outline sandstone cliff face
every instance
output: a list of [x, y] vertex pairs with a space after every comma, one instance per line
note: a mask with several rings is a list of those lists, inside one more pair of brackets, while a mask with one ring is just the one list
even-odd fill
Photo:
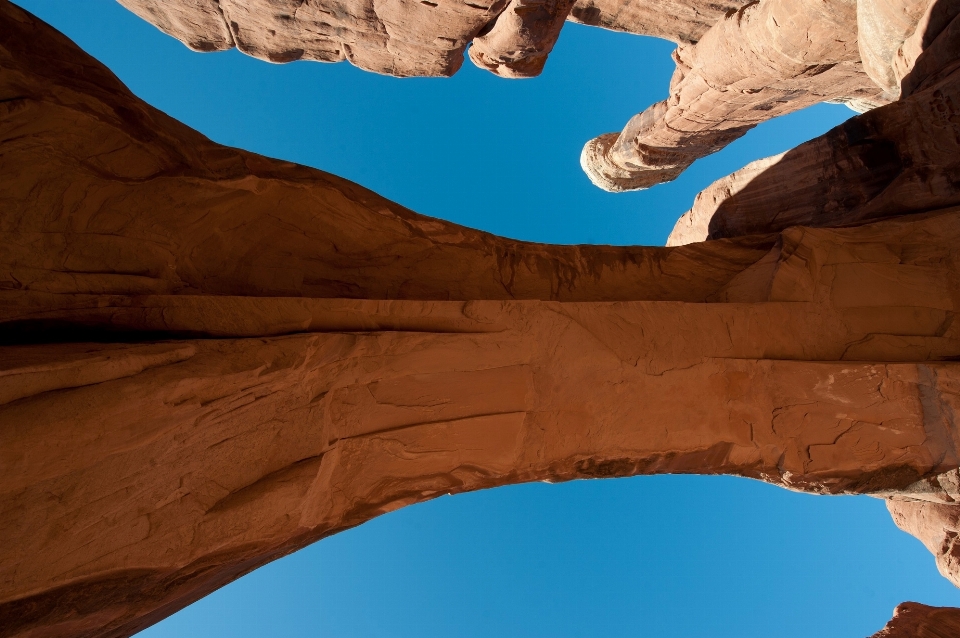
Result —
[[671, 82], [670, 97], [634, 117], [620, 133], [601, 136], [586, 145], [580, 162], [593, 183], [609, 191], [636, 190], [674, 179], [695, 160], [722, 148], [764, 120], [826, 100], [878, 100], [876, 86], [862, 70], [857, 45], [856, 4], [845, 0], [767, 0], [749, 5], [720, 19], [695, 46], [680, 47], [674, 55], [678, 67]]
[[960, 207], [946, 206], [848, 228], [792, 228], [674, 248], [550, 246], [510, 241], [415, 214], [335, 176], [217, 145], [137, 100], [108, 71], [44, 24], [6, 2], [0, 4], [0, 300], [0, 464], [0, 636], [128, 635], [270, 560], [387, 511], [439, 495], [519, 482], [671, 472], [730, 473], [819, 493], [871, 493], [889, 498], [898, 523], [928, 543], [947, 575], [956, 574], [953, 545], [942, 541], [956, 519], [940, 506], [959, 495], [951, 479], [959, 465], [960, 322], [954, 321], [960, 299]]

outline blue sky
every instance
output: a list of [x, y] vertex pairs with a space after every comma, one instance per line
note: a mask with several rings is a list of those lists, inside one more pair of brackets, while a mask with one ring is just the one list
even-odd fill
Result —
[[[730, 477], [662, 476], [559, 484], [530, 484], [440, 499], [391, 513], [266, 566], [140, 634], [149, 638], [205, 636], [434, 637], [520, 637], [641, 636], [653, 638], [860, 638], [880, 629], [900, 601], [960, 606], [960, 592], [940, 576], [923, 545], [895, 528], [881, 501], [864, 497], [815, 497]], [[662, 244], [675, 221], [704, 186], [752, 160], [782, 151], [825, 131], [853, 114], [844, 107], [823, 105], [762, 125], [722, 152], [698, 162], [677, 181], [638, 193], [610, 195], [592, 186], [578, 167], [579, 152], [586, 139], [621, 128], [632, 115], [665, 96], [672, 69], [672, 43], [567, 24], [541, 78], [517, 81], [499, 79], [468, 64], [452, 79], [395, 79], [362, 72], [345, 63], [270, 65], [233, 52], [195, 54], [109, 0], [16, 0], [106, 64], [141, 98], [222, 143], [309, 165], [349, 178], [417, 211], [519, 239], [565, 243]]]

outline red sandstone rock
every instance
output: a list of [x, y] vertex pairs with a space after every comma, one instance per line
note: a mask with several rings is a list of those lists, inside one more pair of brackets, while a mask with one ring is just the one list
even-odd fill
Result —
[[235, 47], [235, 41], [221, 11], [218, 0], [191, 0], [184, 2], [145, 2], [137, 0], [118, 0], [118, 2], [142, 18], [152, 23], [164, 32], [177, 38], [192, 50], [205, 52], [229, 49]]
[[577, 0], [567, 20], [593, 26], [597, 26], [613, 30], [658, 37], [682, 44], [694, 44], [718, 21], [729, 12], [738, 10], [752, 0], [646, 0], [642, 2], [634, 0]]
[[940, 11], [925, 20], [924, 41], [908, 42], [899, 72], [904, 77], [904, 98], [844, 123], [826, 134], [775, 157], [759, 160], [711, 185], [697, 196], [693, 208], [680, 218], [669, 238], [668, 245], [679, 245], [716, 238], [782, 230], [793, 225], [837, 226], [960, 204], [960, 33], [960, 2], [939, 4]]
[[960, 204], [960, 119], [960, 73], [954, 73], [922, 93], [876, 110], [841, 125], [822, 136], [775, 157], [758, 160], [709, 186], [696, 197], [693, 208], [680, 217], [666, 243], [672, 246], [725, 237], [780, 230], [796, 225], [838, 226]]
[[479, 67], [505, 77], [532, 77], [540, 74], [565, 20], [573, 5], [573, 0], [511, 0], [503, 12], [486, 32], [477, 35], [470, 48], [469, 57]]
[[[956, 0], [859, 0], [855, 3], [844, 0], [765, 0], [729, 14], [711, 27], [696, 46], [679, 48], [675, 55], [678, 65], [671, 87], [671, 97], [633, 118], [621, 133], [603, 135], [587, 143], [580, 160], [591, 181], [609, 191], [640, 189], [673, 179], [699, 157], [715, 152], [765, 119], [823, 101], [841, 101], [861, 112], [919, 90], [924, 83], [929, 91], [936, 91], [959, 63], [960, 21], [954, 20], [960, 9]], [[773, 158], [713, 187], [712, 199], [725, 201], [725, 193], [738, 192], [746, 180], [782, 158]], [[803, 163], [818, 162], [820, 158], [791, 158], [790, 173], [807, 173], [806, 177], [831, 179], [824, 171], [811, 170]], [[689, 218], [674, 243], [707, 237], [702, 223]], [[710, 196], [703, 203], [708, 210], [694, 211], [695, 217], [712, 217], [722, 225], [728, 215], [712, 216]], [[847, 167], [832, 156], [824, 162], [831, 167]], [[931, 96], [921, 98], [922, 107], [932, 108]], [[851, 220], [841, 212], [837, 224]], [[829, 202], [820, 214], [833, 210]], [[854, 160], [852, 169], [863, 168]]]
[[901, 604], [895, 609], [893, 618], [884, 629], [875, 634], [870, 638], [955, 638], [960, 635], [960, 609], [932, 607], [914, 602], [906, 602]]
[[[568, 15], [580, 22], [672, 39], [683, 45], [674, 54], [678, 64], [669, 99], [652, 106], [631, 120], [622, 133], [600, 136], [586, 145], [580, 162], [596, 185], [614, 191], [643, 188], [672, 179], [698, 158], [722, 148], [761, 121], [823, 101], [843, 101], [863, 110], [887, 102], [877, 85], [891, 93], [900, 48], [921, 19], [927, 0], [802, 0], [766, 0], [762, 3], [733, 0], [713, 4], [699, 0], [663, 0], [652, 2], [609, 0], [500, 0], [480, 4], [448, 0], [442, 2], [402, 0], [381, 5], [360, 0], [340, 3], [329, 0], [179, 0], [165, 4], [152, 0], [120, 0], [127, 7], [199, 51], [236, 47], [249, 54], [274, 62], [307, 59], [332, 62], [347, 59], [361, 68], [394, 75], [450, 75], [459, 69], [467, 46], [472, 42], [469, 56], [476, 65], [508, 78], [539, 75]], [[861, 63], [861, 54], [867, 55], [868, 74]]]
[[896, 524], [902, 529], [922, 541], [935, 557], [937, 566], [941, 574], [955, 585], [960, 587], [960, 527], [960, 506], [957, 502], [957, 496], [955, 493], [948, 503], [928, 502], [917, 500], [904, 500], [896, 497], [887, 500], [887, 506]]
[[243, 52], [275, 63], [301, 59], [334, 62], [346, 59], [363, 69], [394, 75], [449, 75], [459, 70], [468, 43], [475, 42], [470, 58], [481, 67], [507, 77], [526, 77], [538, 74], [557, 38], [564, 19], [627, 32], [652, 35], [686, 43], [696, 42], [725, 12], [741, 7], [747, 0], [653, 0], [642, 2], [611, 0], [497, 0], [470, 2], [463, 0], [396, 0], [384, 4], [365, 0], [118, 0], [122, 5], [197, 51], [221, 50], [236, 46]]
[[580, 162], [594, 184], [609, 191], [637, 190], [674, 179], [695, 160], [722, 148], [761, 122], [827, 100], [872, 104], [883, 103], [875, 83], [863, 72], [858, 47], [857, 4], [844, 0], [765, 0], [728, 14], [711, 28], [695, 46], [679, 47], [673, 56], [678, 65], [670, 86], [670, 97], [632, 118], [622, 132], [600, 136], [585, 145]]
[[883, 90], [894, 96], [900, 96], [899, 83], [894, 70], [895, 59], [904, 41], [914, 33], [921, 18], [930, 5], [937, 4], [932, 0], [857, 0], [857, 26], [860, 57], [866, 72]]
[[335, 176], [217, 145], [137, 100], [107, 70], [30, 15], [4, 2], [0, 4], [0, 175], [4, 176], [0, 220], [0, 424], [0, 636], [128, 635], [264, 563], [384, 512], [443, 494], [527, 481], [669, 472], [730, 473], [820, 493], [858, 492], [910, 498], [953, 493], [948, 476], [960, 466], [957, 418], [960, 402], [960, 324], [954, 320], [960, 295], [960, 207], [841, 229], [790, 228], [782, 232], [674, 248], [551, 246], [515, 242], [417, 215]]
[[930, 4], [918, 23], [915, 31], [903, 43], [898, 50], [892, 64], [897, 95], [908, 96], [921, 89], [936, 83], [960, 66], [960, 20], [957, 19], [960, 14], [960, 2], [956, 0], [939, 0]]

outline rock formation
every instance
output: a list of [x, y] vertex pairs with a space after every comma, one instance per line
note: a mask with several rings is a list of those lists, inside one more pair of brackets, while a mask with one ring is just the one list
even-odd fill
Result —
[[556, 41], [565, 19], [627, 32], [652, 35], [684, 43], [696, 42], [726, 12], [738, 9], [749, 0], [652, 0], [644, 3], [621, 0], [484, 0], [477, 2], [454, 0], [395, 0], [386, 3], [367, 0], [118, 0], [121, 4], [196, 51], [213, 51], [236, 47], [246, 54], [276, 63], [302, 59], [336, 63], [345, 59], [363, 69], [393, 75], [451, 75], [461, 67], [467, 45], [475, 43], [469, 57], [479, 66], [506, 77], [524, 77], [538, 74]]
[[955, 490], [947, 503], [929, 502], [915, 498], [894, 497], [887, 500], [888, 509], [899, 527], [922, 541], [927, 548], [934, 554], [940, 573], [960, 588], [960, 543], [957, 538], [960, 533], [960, 507], [957, 506], [958, 496]]
[[764, 120], [827, 100], [880, 102], [878, 87], [863, 70], [858, 48], [857, 3], [846, 0], [766, 0], [749, 4], [718, 21], [696, 45], [678, 47], [674, 55], [677, 66], [670, 88], [670, 97], [634, 117], [620, 134], [607, 134], [590, 141], [583, 150], [581, 164], [593, 182], [605, 190], [618, 191], [643, 188], [674, 179], [696, 159], [719, 150]]
[[681, 217], [667, 242], [671, 246], [710, 239], [786, 229], [793, 225], [837, 226], [960, 204], [960, 104], [957, 71], [960, 67], [960, 1], [949, 0], [931, 5], [921, 21], [921, 27], [902, 46], [896, 72], [902, 95], [895, 108], [880, 108], [853, 119], [828, 133], [776, 157], [760, 160], [714, 183], [697, 197], [692, 209]]
[[180, 0], [162, 3], [155, 0], [119, 0], [125, 6], [196, 50], [209, 51], [237, 46], [245, 53], [274, 62], [306, 59], [331, 62], [347, 59], [361, 68], [396, 75], [451, 75], [459, 69], [468, 45], [470, 59], [478, 66], [505, 77], [530, 77], [540, 73], [566, 19], [670, 39], [681, 44], [674, 56], [679, 65], [671, 86], [671, 97], [633, 118], [621, 134], [606, 134], [587, 143], [580, 161], [596, 185], [613, 191], [637, 189], [673, 179], [696, 159], [720, 149], [763, 120], [827, 100], [844, 101], [861, 110], [884, 103], [895, 94], [894, 62], [902, 43], [916, 28], [926, 0], [910, 0], [907, 12], [901, 11], [903, 3], [877, 0], [766, 0], [762, 3], [735, 0], [711, 4], [702, 0], [643, 2], [575, 0], [500, 0], [490, 3], [408, 1], [380, 4], [359, 0], [344, 3], [321, 0]]
[[623, 132], [601, 135], [585, 145], [580, 162], [594, 184], [611, 191], [640, 189], [673, 179], [697, 159], [719, 150], [764, 120], [824, 101], [842, 101], [863, 112], [899, 96], [901, 79], [925, 45], [922, 38], [929, 30], [931, 0], [733, 0], [713, 3], [700, 0], [660, 0], [649, 2], [612, 0], [498, 0], [479, 4], [455, 0], [390, 2], [311, 0], [175, 0], [119, 0], [122, 4], [196, 50], [217, 50], [236, 46], [248, 54], [275, 62], [305, 59], [333, 62], [348, 59], [361, 68], [396, 75], [451, 75], [459, 69], [468, 45], [470, 59], [478, 66], [505, 77], [531, 77], [540, 73], [566, 19], [673, 40], [680, 45], [673, 56], [677, 64], [668, 99], [653, 105], [629, 121]]
[[[673, 54], [677, 63], [668, 98], [632, 118], [621, 133], [603, 135], [586, 143], [580, 162], [593, 183], [609, 191], [638, 190], [675, 178], [696, 159], [719, 150], [766, 119], [825, 101], [841, 101], [862, 112], [894, 99], [926, 91], [913, 102], [921, 109], [936, 109], [932, 96], [956, 59], [960, 30], [956, 19], [960, 4], [954, 0], [767, 0], [749, 3], [715, 23], [695, 45], [682, 46]], [[804, 173], [804, 187], [811, 188], [807, 180], [823, 178], [849, 158], [854, 168], [865, 170], [891, 158], [834, 157], [841, 147], [860, 145], [857, 132], [853, 139], [827, 140], [786, 157], [789, 174]], [[736, 193], [757, 174], [783, 158], [771, 158], [719, 183], [692, 216], [709, 216], [727, 194]], [[936, 114], [924, 113], [919, 121], [857, 120], [869, 135], [871, 126], [907, 125], [923, 127]], [[877, 176], [862, 175], [860, 181], [882, 181], [888, 171], [911, 167], [881, 166]], [[706, 234], [685, 229], [673, 241], [695, 241]], [[807, 165], [821, 161], [816, 152], [827, 152], [829, 168]], [[796, 215], [782, 215], [779, 228], [798, 221]], [[737, 212], [717, 217], [721, 223], [736, 222]], [[916, 143], [929, 144], [925, 131], [917, 131]], [[829, 206], [819, 214], [829, 216], [836, 206]], [[948, 149], [955, 159], [948, 170], [954, 172], [956, 148]], [[857, 183], [870, 191], [876, 184]], [[890, 138], [879, 146], [896, 146]], [[876, 151], [880, 147], [872, 141], [867, 146]], [[686, 223], [697, 227], [698, 221], [688, 219]], [[746, 232], [742, 226], [730, 232]], [[801, 223], [818, 223], [810, 218]]]
[[898, 606], [894, 612], [894, 617], [883, 630], [870, 638], [954, 638], [960, 635], [960, 609], [931, 607], [917, 603], [907, 602]]
[[[754, 234], [670, 248], [541, 245], [512, 241], [415, 214], [345, 180], [307, 168], [220, 146], [136, 99], [109, 71], [39, 20], [0, 0], [0, 464], [0, 636], [127, 636], [270, 560], [390, 510], [440, 495], [527, 481], [665, 473], [736, 474], [815, 493], [868, 493], [888, 498], [896, 523], [925, 541], [948, 576], [958, 583], [953, 537], [960, 462], [960, 322], [955, 321], [960, 295], [960, 207], [935, 198], [917, 215], [863, 215], [849, 228], [753, 227]], [[955, 128], [956, 79], [940, 63], [935, 94]], [[170, 10], [164, 20], [200, 32], [216, 20]], [[918, 111], [911, 97], [874, 111], [892, 119]], [[907, 148], [914, 129], [882, 129], [892, 144]], [[919, 169], [911, 178], [934, 189], [938, 173]]]

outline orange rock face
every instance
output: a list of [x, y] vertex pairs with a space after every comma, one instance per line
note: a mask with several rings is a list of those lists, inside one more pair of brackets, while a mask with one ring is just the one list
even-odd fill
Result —
[[[671, 248], [538, 245], [512, 241], [415, 214], [347, 181], [317, 171], [217, 145], [136, 99], [103, 67], [34, 17], [0, 2], [0, 300], [0, 464], [0, 636], [127, 636], [270, 560], [388, 511], [436, 496], [525, 481], [683, 472], [742, 475], [817, 493], [868, 493], [889, 498], [896, 522], [925, 541], [951, 575], [954, 547], [937, 539], [948, 531], [960, 453], [960, 322], [954, 321], [960, 301], [960, 208], [941, 202], [916, 215], [894, 216], [846, 228], [763, 227], [754, 234]], [[200, 29], [206, 22], [172, 10], [164, 20]], [[954, 101], [956, 85], [944, 80], [939, 96]], [[885, 108], [912, 109], [909, 99]]]
[[[896, 497], [887, 501], [888, 508], [895, 522], [900, 528], [921, 540], [936, 558], [937, 566], [941, 574], [955, 585], [960, 587], [960, 543], [957, 538], [960, 534], [960, 508], [955, 488], [946, 503], [917, 500], [917, 494], [908, 499]], [[951, 483], [956, 483], [956, 476], [953, 474]]]

